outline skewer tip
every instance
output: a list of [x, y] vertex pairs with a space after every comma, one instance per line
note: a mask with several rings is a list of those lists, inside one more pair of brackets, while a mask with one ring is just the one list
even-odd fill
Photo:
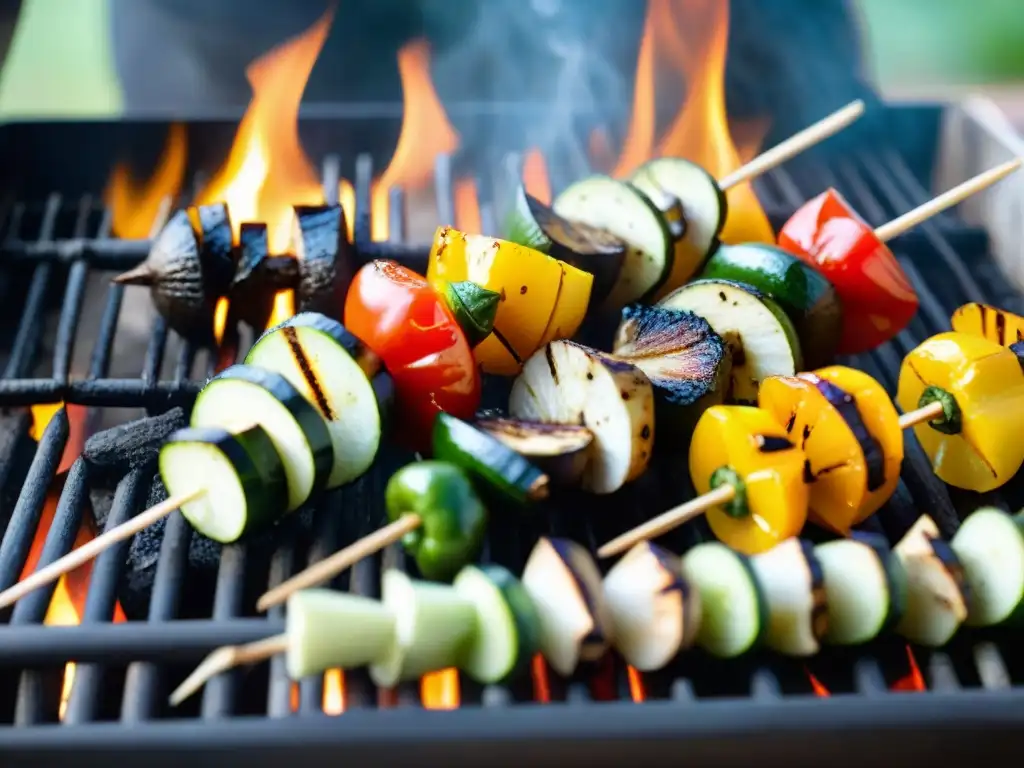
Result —
[[152, 286], [154, 279], [154, 274], [151, 268], [144, 262], [131, 269], [112, 278], [111, 281], [116, 284], [143, 286]]

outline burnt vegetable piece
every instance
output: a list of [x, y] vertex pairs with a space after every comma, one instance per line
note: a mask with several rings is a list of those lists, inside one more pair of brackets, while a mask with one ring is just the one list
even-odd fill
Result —
[[601, 228], [564, 218], [555, 213], [553, 209], [528, 194], [520, 184], [515, 202], [506, 222], [506, 239], [542, 252], [593, 275], [592, 300], [599, 303], [608, 296], [617, 281], [624, 262], [627, 246], [621, 239]]
[[483, 430], [441, 411], [435, 420], [433, 432], [433, 455], [436, 459], [450, 462], [463, 469], [481, 488], [482, 493], [514, 505], [523, 506], [548, 496], [548, 477], [521, 455]]
[[630, 305], [622, 310], [622, 317], [613, 346], [613, 354], [631, 363], [644, 372], [651, 381], [656, 400], [656, 419], [658, 426], [668, 434], [689, 436], [701, 414], [709, 407], [723, 402], [730, 380], [732, 357], [728, 347], [703, 318], [691, 312], [654, 306]]
[[553, 670], [561, 676], [570, 676], [580, 662], [596, 661], [604, 655], [610, 643], [611, 618], [605, 601], [600, 573], [592, 557], [582, 546], [570, 540], [557, 538], [541, 538], [534, 547], [523, 572], [522, 583], [536, 606], [540, 624], [540, 650]]
[[115, 283], [150, 287], [153, 304], [170, 327], [183, 337], [200, 342], [206, 342], [212, 337], [215, 300], [207, 292], [197, 238], [187, 211], [181, 210], [174, 214], [154, 241], [146, 260], [134, 268], [113, 278]]
[[451, 579], [461, 568], [473, 562], [480, 551], [487, 525], [487, 511], [474, 490], [469, 478], [456, 465], [439, 461], [422, 461], [407, 465], [391, 476], [385, 491], [385, 503], [389, 521], [395, 521], [408, 514], [418, 514], [422, 524], [402, 539], [407, 551], [415, 560], [418, 569], [425, 578], [442, 581]]
[[347, 237], [347, 224], [343, 208], [339, 204], [318, 206], [296, 206], [292, 249], [298, 260], [299, 277], [296, 289], [297, 307], [299, 311], [315, 311], [336, 318], [341, 317], [347, 292], [355, 271], [353, 248]]
[[271, 316], [277, 291], [263, 265], [270, 257], [267, 225], [260, 223], [243, 223], [240, 228], [239, 247], [239, 258], [229, 294], [230, 303], [228, 323], [231, 328], [239, 321], [245, 322], [257, 332], [263, 332]]
[[497, 416], [477, 419], [475, 426], [498, 440], [508, 447], [530, 460], [534, 465], [547, 474], [552, 482], [563, 487], [578, 486], [588, 461], [587, 452], [594, 439], [593, 433], [585, 427], [573, 425], [562, 425], [525, 421]]
[[196, 207], [194, 217], [198, 222], [198, 229], [200, 248], [200, 258], [208, 296], [218, 298], [226, 294], [232, 281], [235, 270], [235, 260], [234, 237], [227, 203], [215, 203]]

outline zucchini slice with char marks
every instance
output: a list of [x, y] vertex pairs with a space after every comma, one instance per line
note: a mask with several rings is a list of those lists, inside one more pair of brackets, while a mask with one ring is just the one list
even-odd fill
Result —
[[246, 364], [279, 373], [317, 409], [327, 426], [333, 447], [334, 461], [326, 488], [334, 488], [350, 482], [365, 473], [375, 459], [393, 400], [393, 384], [380, 360], [338, 322], [321, 314], [309, 312], [299, 314], [264, 333], [254, 344], [245, 359]]

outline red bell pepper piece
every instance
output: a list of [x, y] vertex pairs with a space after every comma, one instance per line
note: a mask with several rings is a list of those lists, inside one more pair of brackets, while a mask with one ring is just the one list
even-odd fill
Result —
[[891, 339], [908, 325], [918, 308], [918, 299], [910, 282], [892, 253], [871, 228], [836, 190], [830, 189], [800, 207], [782, 228], [778, 238], [779, 246], [816, 267], [833, 283], [842, 303], [844, 320], [842, 334], [837, 351], [841, 354], [856, 354], [870, 350]]
[[480, 402], [480, 377], [469, 342], [444, 300], [422, 276], [394, 262], [377, 260], [362, 267], [352, 281], [345, 301], [344, 325], [382, 359], [395, 384], [398, 416], [397, 439], [417, 450], [429, 450], [431, 432], [437, 412], [444, 411], [464, 419], [472, 419]]

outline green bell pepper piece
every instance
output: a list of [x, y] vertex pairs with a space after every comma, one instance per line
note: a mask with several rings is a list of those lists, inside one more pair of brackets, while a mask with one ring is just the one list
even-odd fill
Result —
[[463, 567], [474, 562], [480, 551], [486, 532], [488, 516], [487, 511], [465, 473], [453, 464], [437, 461], [422, 461], [410, 464], [397, 471], [389, 480], [385, 493], [385, 501], [388, 518], [392, 521], [412, 512], [423, 519], [420, 526], [403, 537], [404, 548], [413, 557], [422, 576], [426, 579], [448, 581]]

